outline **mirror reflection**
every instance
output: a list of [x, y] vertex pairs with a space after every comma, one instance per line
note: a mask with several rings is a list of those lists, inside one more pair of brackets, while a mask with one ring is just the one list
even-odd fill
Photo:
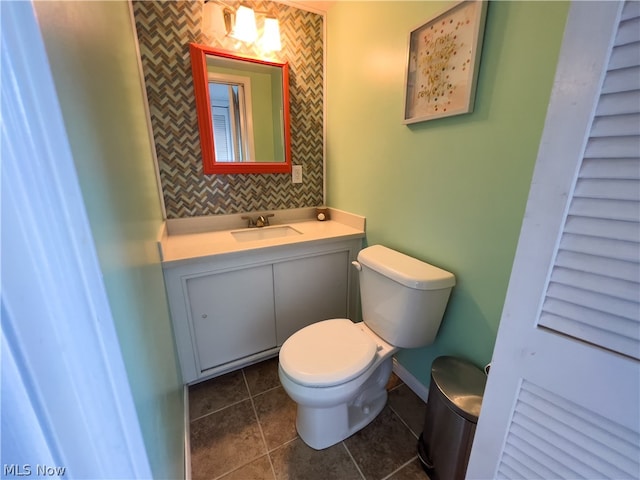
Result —
[[210, 77], [208, 82], [213, 126], [215, 156], [218, 162], [246, 162], [255, 160], [255, 145], [252, 124], [253, 117], [251, 113], [250, 80], [239, 78], [235, 79], [231, 76], [220, 76], [217, 82]]
[[251, 173], [290, 172], [289, 117], [288, 92], [288, 67], [286, 63], [270, 62], [241, 56], [199, 45], [190, 44], [196, 101], [205, 173]]

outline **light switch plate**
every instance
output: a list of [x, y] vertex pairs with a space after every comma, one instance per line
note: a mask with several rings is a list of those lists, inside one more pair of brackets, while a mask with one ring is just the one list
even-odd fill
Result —
[[302, 183], [302, 165], [293, 165], [292, 168], [292, 182], [293, 184]]

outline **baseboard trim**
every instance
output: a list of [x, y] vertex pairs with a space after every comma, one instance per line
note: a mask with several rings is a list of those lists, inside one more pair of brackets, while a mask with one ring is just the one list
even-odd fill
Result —
[[183, 390], [184, 414], [184, 454], [185, 458], [184, 467], [184, 476], [185, 480], [191, 480], [191, 466], [190, 443], [190, 425], [189, 404], [189, 400], [188, 385], [184, 385]]
[[393, 359], [393, 371], [408, 387], [426, 403], [428, 398], [428, 394], [429, 388], [421, 383], [418, 379], [399, 363], [395, 357]]

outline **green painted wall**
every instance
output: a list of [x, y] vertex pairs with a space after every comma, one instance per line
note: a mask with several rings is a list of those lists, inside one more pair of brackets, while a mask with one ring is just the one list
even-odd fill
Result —
[[184, 476], [184, 429], [182, 384], [179, 372], [162, 273], [155, 237], [162, 222], [162, 216], [139, 76], [134, 33], [132, 29], [128, 3], [124, 1], [104, 2], [52, 2], [35, 2], [36, 11], [45, 42], [72, 150], [127, 371], [154, 478], [179, 478]]
[[409, 31], [431, 18], [452, 2], [338, 2], [329, 9], [327, 21], [327, 189], [329, 206], [364, 215], [367, 219], [367, 243], [384, 244], [456, 273], [457, 283], [434, 345], [400, 352], [397, 359], [423, 383], [428, 386], [431, 362], [437, 355], [450, 354], [466, 357], [480, 366], [490, 362], [544, 121], [568, 8], [566, 2], [490, 2], [487, 20], [474, 113], [406, 126], [402, 124], [404, 79]]

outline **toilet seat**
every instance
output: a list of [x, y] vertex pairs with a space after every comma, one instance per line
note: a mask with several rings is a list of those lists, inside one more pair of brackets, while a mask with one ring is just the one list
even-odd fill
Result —
[[301, 385], [316, 387], [326, 387], [342, 384], [362, 374], [372, 363], [376, 357], [377, 347], [376, 342], [349, 319], [331, 319], [312, 324], [300, 330], [287, 339], [282, 346], [279, 355], [281, 368], [292, 380]]

